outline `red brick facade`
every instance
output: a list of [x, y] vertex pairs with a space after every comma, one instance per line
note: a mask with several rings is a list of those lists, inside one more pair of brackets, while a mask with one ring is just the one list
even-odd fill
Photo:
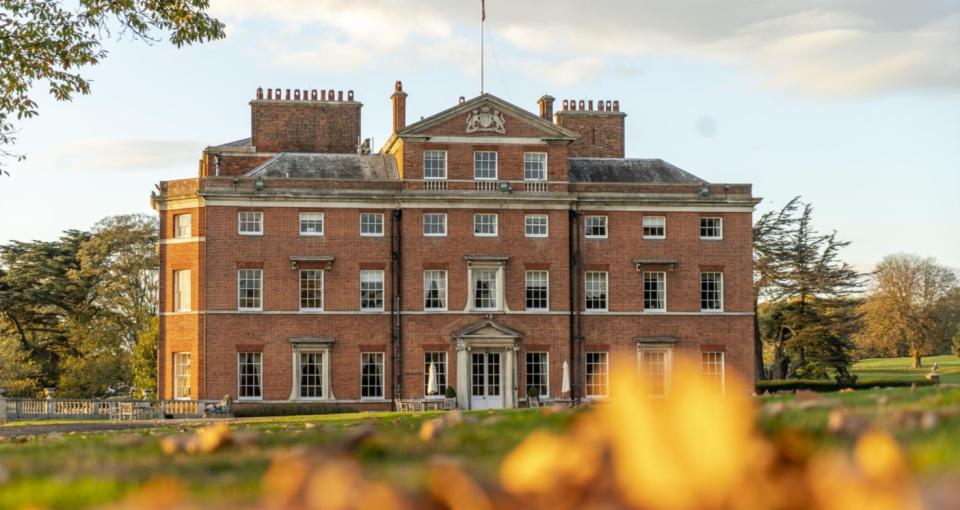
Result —
[[[395, 399], [424, 398], [428, 352], [434, 362], [440, 384], [456, 388], [461, 407], [514, 407], [525, 401], [528, 382], [545, 385], [544, 392], [554, 398], [586, 398], [606, 382], [596, 371], [596, 352], [607, 352], [607, 364], [622, 363], [621, 354], [635, 361], [643, 350], [666, 352], [666, 374], [674, 357], [722, 351], [724, 372], [753, 377], [751, 214], [756, 202], [748, 185], [707, 184], [681, 171], [672, 173], [655, 160], [621, 160], [637, 172], [616, 179], [602, 169], [572, 172], [569, 157], [623, 158], [624, 131], [619, 104], [558, 111], [552, 120], [552, 98], [542, 98], [539, 116], [485, 94], [416, 123], [406, 126], [405, 93], [398, 82], [393, 96], [395, 132], [377, 157], [359, 155], [359, 103], [328, 93], [299, 92], [281, 100], [281, 91], [259, 92], [252, 104], [252, 139], [207, 149], [197, 179], [164, 182], [155, 204], [161, 219], [161, 288], [160, 398], [218, 399], [227, 394], [262, 401], [316, 401], [356, 408], [389, 408]], [[666, 306], [664, 311], [644, 310], [644, 272], [664, 273]], [[722, 273], [719, 309], [702, 311], [701, 273]], [[361, 273], [374, 281], [382, 273], [382, 309], [361, 310]], [[427, 309], [425, 302], [425, 271], [445, 276], [443, 310]], [[547, 279], [546, 309], [528, 310], [527, 277]], [[485, 180], [474, 166], [477, 152], [496, 153], [496, 175]], [[590, 290], [592, 303], [602, 295], [607, 307], [601, 311], [587, 309], [587, 286], [596, 284], [596, 273], [606, 274], [606, 292]], [[722, 218], [722, 237], [701, 239], [701, 218]], [[477, 215], [495, 215], [496, 235], [475, 235]], [[666, 227], [663, 239], [644, 237], [644, 218], [653, 216]], [[444, 161], [442, 176], [425, 177], [425, 150]], [[425, 235], [425, 218], [445, 218], [445, 235]], [[588, 236], [586, 230], [596, 217], [605, 218], [605, 236]], [[526, 216], [546, 217], [545, 231], [525, 229]], [[301, 220], [318, 222], [322, 212], [322, 233], [301, 229]], [[189, 303], [176, 282], [189, 269]], [[302, 153], [296, 164], [283, 165], [282, 153]], [[322, 292], [303, 293], [302, 285], [315, 285], [322, 273]], [[569, 365], [570, 392], [561, 391], [565, 362]], [[322, 294], [322, 310], [306, 297]], [[527, 370], [543, 371], [543, 378], [528, 379]]]

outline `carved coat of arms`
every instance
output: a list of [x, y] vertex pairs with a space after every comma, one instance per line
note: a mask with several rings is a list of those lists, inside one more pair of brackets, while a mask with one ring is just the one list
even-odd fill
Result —
[[484, 105], [468, 114], [466, 121], [466, 133], [483, 132], [493, 132], [502, 134], [505, 133], [505, 122], [501, 112], [486, 105]]

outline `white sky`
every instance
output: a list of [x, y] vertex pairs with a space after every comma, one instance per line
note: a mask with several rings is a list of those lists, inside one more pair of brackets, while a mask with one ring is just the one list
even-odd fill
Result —
[[[588, 3], [539, 0], [487, 0], [487, 91], [534, 111], [542, 93], [561, 98], [619, 99], [627, 116], [627, 156], [662, 158], [712, 182], [753, 182], [755, 194], [765, 198], [757, 213], [779, 206], [797, 194], [815, 205], [817, 226], [853, 242], [843, 256], [865, 270], [886, 254], [902, 251], [937, 257], [943, 263], [960, 269], [960, 4], [951, 0], [684, 1], [594, 0]], [[151, 47], [126, 40], [108, 42], [109, 58], [85, 74], [94, 80], [92, 95], [57, 104], [39, 90], [40, 116], [21, 125], [19, 149], [29, 160], [9, 166], [13, 177], [0, 179], [0, 240], [53, 238], [65, 228], [88, 228], [105, 215], [149, 211], [148, 196], [155, 182], [193, 176], [203, 147], [249, 136], [249, 105], [257, 87], [353, 89], [363, 103], [363, 135], [379, 145], [389, 133], [389, 98], [394, 80], [401, 79], [408, 94], [408, 122], [439, 111], [479, 92], [479, 2], [462, 0], [273, 0], [270, 4], [245, 0], [213, 0], [213, 11], [228, 24], [225, 41], [177, 50], [164, 43]]]

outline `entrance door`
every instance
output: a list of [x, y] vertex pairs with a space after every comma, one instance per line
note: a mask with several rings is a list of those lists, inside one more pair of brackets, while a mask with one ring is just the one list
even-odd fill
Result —
[[503, 407], [501, 376], [501, 352], [479, 352], [473, 351], [471, 355], [472, 378], [471, 383], [471, 409], [498, 409]]

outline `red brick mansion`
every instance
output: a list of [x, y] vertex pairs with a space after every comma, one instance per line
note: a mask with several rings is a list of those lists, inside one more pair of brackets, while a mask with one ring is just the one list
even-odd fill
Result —
[[159, 397], [165, 399], [218, 399], [227, 394], [240, 401], [279, 402], [315, 401], [345, 408], [390, 408], [399, 399], [442, 398], [445, 387], [454, 388], [461, 409], [519, 407], [532, 390], [547, 398], [580, 400], [606, 397], [611, 364], [634, 363], [657, 392], [670, 392], [673, 361], [681, 355], [696, 360], [721, 391], [726, 377], [735, 372], [750, 381], [753, 373], [752, 212], [757, 202], [749, 185], [709, 183], [660, 159], [625, 159], [624, 114], [618, 101], [564, 100], [543, 96], [537, 115], [486, 93], [414, 123], [406, 123], [406, 93], [397, 81], [393, 95], [392, 135], [377, 153], [361, 137], [361, 106], [352, 91], [259, 89], [251, 103], [252, 137], [205, 149], [196, 178], [162, 182], [152, 201], [161, 218]]

